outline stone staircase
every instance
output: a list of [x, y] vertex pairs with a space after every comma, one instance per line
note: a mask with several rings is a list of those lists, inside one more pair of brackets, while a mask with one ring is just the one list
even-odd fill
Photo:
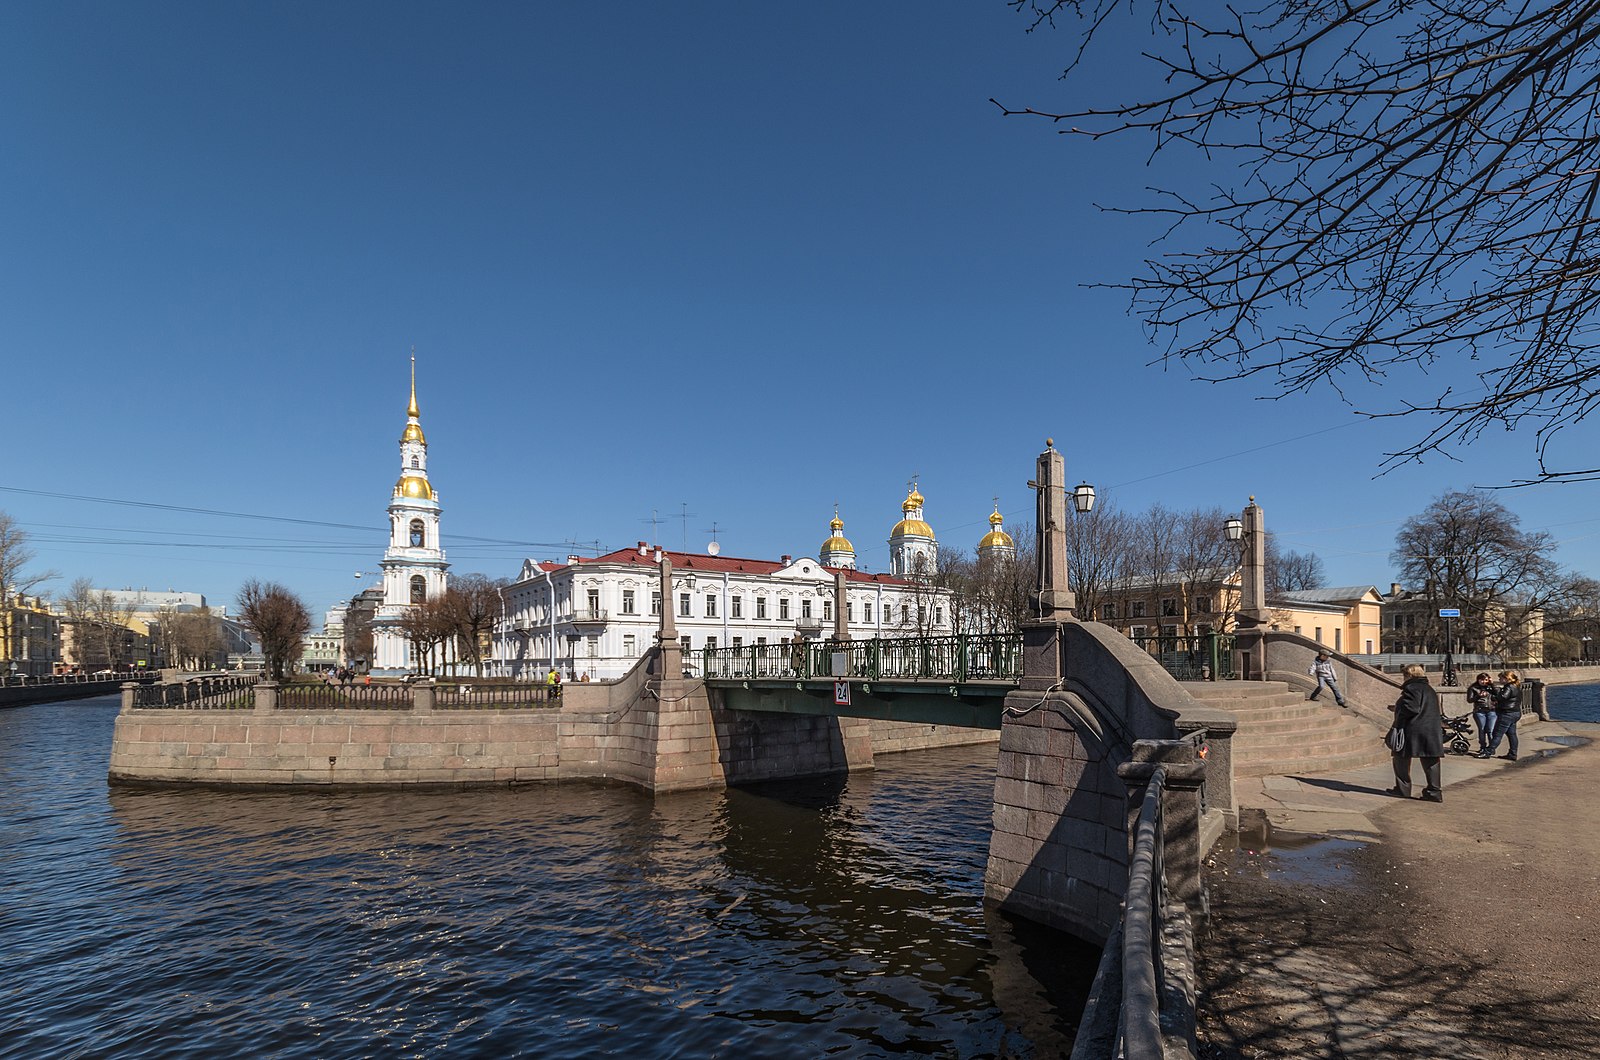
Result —
[[1198, 701], [1233, 712], [1239, 724], [1232, 742], [1235, 777], [1341, 772], [1387, 762], [1390, 757], [1381, 740], [1382, 733], [1352, 711], [1339, 707], [1326, 692], [1321, 700], [1308, 701], [1305, 694], [1281, 682], [1184, 682], [1184, 688]]

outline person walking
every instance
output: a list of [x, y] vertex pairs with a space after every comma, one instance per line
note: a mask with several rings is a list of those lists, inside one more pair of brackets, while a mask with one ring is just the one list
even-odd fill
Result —
[[1316, 686], [1309, 696], [1308, 700], [1316, 700], [1325, 685], [1331, 691], [1335, 700], [1340, 707], [1348, 706], [1337, 684], [1334, 666], [1326, 650], [1318, 652], [1307, 673], [1316, 679]]
[[1412, 793], [1411, 766], [1413, 757], [1421, 759], [1425, 781], [1422, 799], [1433, 802], [1443, 802], [1440, 761], [1444, 752], [1441, 710], [1437, 694], [1428, 681], [1422, 665], [1413, 664], [1405, 667], [1401, 695], [1392, 708], [1395, 714], [1393, 727], [1404, 732], [1404, 747], [1392, 755], [1396, 784], [1387, 794], [1409, 799]]
[[561, 676], [558, 670], [553, 665], [549, 671], [546, 678], [547, 695], [550, 700], [559, 698], [561, 691]]
[[1480, 673], [1475, 680], [1466, 690], [1466, 698], [1472, 713], [1472, 717], [1478, 731], [1478, 749], [1477, 756], [1486, 758], [1496, 720], [1495, 701], [1495, 690], [1490, 673]]
[[1499, 757], [1511, 761], [1517, 761], [1519, 748], [1517, 726], [1522, 710], [1522, 694], [1520, 676], [1515, 671], [1505, 671], [1500, 676], [1501, 683], [1494, 689], [1494, 701], [1496, 718], [1489, 746], [1475, 757], [1492, 758], [1503, 735], [1508, 738], [1508, 754]]

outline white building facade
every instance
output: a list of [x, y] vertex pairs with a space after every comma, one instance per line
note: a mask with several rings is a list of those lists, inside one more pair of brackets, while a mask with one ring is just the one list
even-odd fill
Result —
[[[515, 583], [505, 590], [506, 616], [495, 645], [498, 673], [533, 680], [555, 665], [567, 680], [622, 678], [656, 642], [662, 607], [670, 607], [686, 663], [698, 669], [697, 654], [703, 650], [832, 638], [836, 627], [836, 573], [845, 581], [845, 624], [850, 638], [950, 635], [953, 628], [949, 594], [922, 581], [854, 570], [854, 553], [836, 513], [818, 559], [782, 557], [777, 561], [665, 551], [646, 542], [591, 559], [571, 556], [563, 563], [526, 561]], [[671, 562], [671, 589], [664, 600], [659, 567], [663, 556]]]

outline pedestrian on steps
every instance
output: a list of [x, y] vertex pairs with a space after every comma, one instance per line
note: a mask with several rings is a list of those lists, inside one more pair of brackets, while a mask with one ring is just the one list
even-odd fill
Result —
[[1411, 765], [1413, 757], [1421, 759], [1426, 784], [1422, 794], [1422, 799], [1433, 802], [1443, 802], [1440, 763], [1444, 752], [1441, 710], [1437, 694], [1427, 680], [1426, 672], [1421, 665], [1413, 664], [1405, 667], [1403, 673], [1405, 678], [1400, 697], [1392, 708], [1395, 714], [1393, 727], [1404, 731], [1404, 747], [1392, 755], [1396, 784], [1387, 794], [1410, 799], [1412, 794]]
[[1334, 667], [1328, 651], [1319, 651], [1307, 672], [1316, 679], [1316, 686], [1309, 696], [1308, 700], [1317, 700], [1324, 686], [1330, 689], [1337, 704], [1341, 707], [1347, 706], [1337, 682]]

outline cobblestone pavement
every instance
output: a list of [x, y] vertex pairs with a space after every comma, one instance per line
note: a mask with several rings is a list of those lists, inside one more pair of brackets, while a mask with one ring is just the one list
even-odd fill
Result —
[[1527, 729], [1518, 763], [1446, 758], [1443, 805], [1382, 795], [1393, 779], [1387, 766], [1328, 777], [1268, 778], [1239, 793], [1244, 817], [1238, 846], [1215, 851], [1208, 864], [1213, 917], [1200, 942], [1202, 1056], [1213, 1058], [1250, 1057], [1600, 1057], [1600, 930], [1600, 726], [1548, 723]]

